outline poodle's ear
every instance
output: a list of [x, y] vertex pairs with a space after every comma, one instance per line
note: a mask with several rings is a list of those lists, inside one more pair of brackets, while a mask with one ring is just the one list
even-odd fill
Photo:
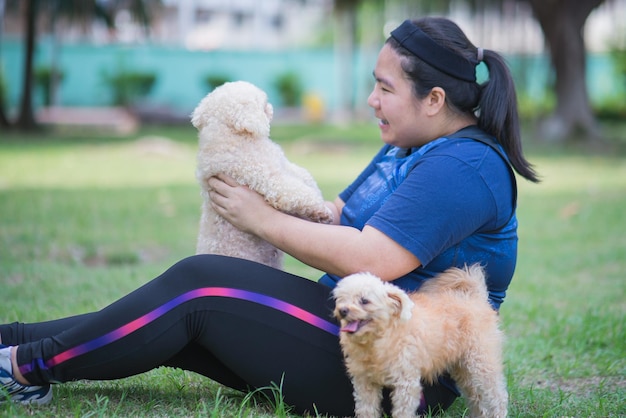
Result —
[[406, 321], [410, 319], [412, 315], [412, 310], [414, 303], [403, 290], [392, 284], [386, 283], [387, 287], [387, 295], [392, 301], [396, 310], [399, 314], [401, 320]]
[[211, 94], [209, 94], [203, 98], [194, 110], [191, 116], [191, 123], [196, 129], [200, 130], [207, 124], [208, 120], [208, 115], [207, 110], [210, 106]]
[[272, 117], [272, 108], [271, 104], [252, 99], [245, 99], [236, 105], [236, 109], [231, 116], [231, 125], [235, 132], [255, 136], [269, 137], [270, 124]]

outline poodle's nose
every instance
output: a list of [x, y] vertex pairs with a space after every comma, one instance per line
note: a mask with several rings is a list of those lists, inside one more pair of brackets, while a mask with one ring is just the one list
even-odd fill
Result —
[[348, 315], [349, 311], [350, 310], [346, 307], [344, 307], [339, 309], [339, 313], [342, 318], [344, 318]]

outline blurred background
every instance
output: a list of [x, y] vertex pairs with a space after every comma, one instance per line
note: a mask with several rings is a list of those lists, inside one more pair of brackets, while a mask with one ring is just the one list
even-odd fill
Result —
[[[391, 30], [407, 18], [435, 15], [447, 16], [458, 23], [475, 45], [501, 52], [509, 63], [517, 85], [521, 115], [533, 122], [545, 140], [562, 140], [578, 132], [591, 139], [601, 137], [600, 120], [626, 121], [626, 0], [185, 0], [0, 0], [0, 130], [11, 129], [28, 131], [46, 124], [109, 124], [124, 132], [146, 123], [189, 123], [189, 114], [203, 96], [224, 81], [247, 80], [266, 90], [276, 110], [276, 121], [347, 122], [372, 117], [365, 103], [373, 82], [371, 75], [378, 51]], [[488, 77], [484, 64], [478, 68], [479, 80]]]

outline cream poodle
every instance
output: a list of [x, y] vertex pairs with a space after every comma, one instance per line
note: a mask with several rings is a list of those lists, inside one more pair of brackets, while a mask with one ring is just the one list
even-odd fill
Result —
[[408, 295], [403, 290], [368, 273], [360, 273], [343, 278], [332, 292], [336, 303], [334, 313], [341, 325], [340, 343], [345, 357], [346, 367], [354, 385], [355, 415], [360, 418], [381, 417], [382, 388], [391, 388], [392, 414], [394, 418], [415, 417], [421, 399], [422, 381], [432, 383], [437, 381], [437, 376], [447, 371], [455, 381], [468, 403], [470, 416], [475, 417], [501, 418], [506, 416], [508, 399], [502, 360], [503, 335], [499, 329], [498, 315], [489, 305], [483, 270], [478, 264], [464, 269], [452, 268], [425, 283], [418, 291]]
[[207, 179], [218, 174], [225, 174], [262, 195], [271, 206], [286, 213], [316, 222], [331, 223], [333, 219], [332, 213], [326, 205], [319, 188], [308, 171], [288, 161], [279, 145], [269, 138], [273, 110], [265, 92], [248, 82], [238, 81], [223, 84], [203, 98], [192, 114], [192, 123], [199, 131], [199, 146], [196, 175], [201, 187], [202, 207], [196, 253], [219, 254], [252, 260], [277, 268], [282, 268], [283, 254], [271, 244], [247, 233], [239, 231], [213, 210], [210, 203]]

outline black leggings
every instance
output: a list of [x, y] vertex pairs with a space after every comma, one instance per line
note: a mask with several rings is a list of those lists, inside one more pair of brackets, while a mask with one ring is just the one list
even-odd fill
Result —
[[[245, 260], [212, 255], [199, 255], [184, 259], [150, 282], [98, 312], [33, 324], [14, 323], [0, 326], [2, 344], [19, 346], [17, 359], [20, 370], [31, 383], [37, 385], [83, 379], [98, 380], [117, 379], [148, 371], [160, 366], [172, 366], [199, 373], [234, 389], [266, 388], [282, 382], [284, 400], [299, 412], [316, 411], [322, 414], [344, 416], [353, 414], [352, 386], [346, 374], [338, 341], [338, 327], [332, 316], [333, 303], [329, 288], [309, 280]], [[426, 404], [445, 408], [451, 404], [457, 395], [443, 384], [425, 388]]]

